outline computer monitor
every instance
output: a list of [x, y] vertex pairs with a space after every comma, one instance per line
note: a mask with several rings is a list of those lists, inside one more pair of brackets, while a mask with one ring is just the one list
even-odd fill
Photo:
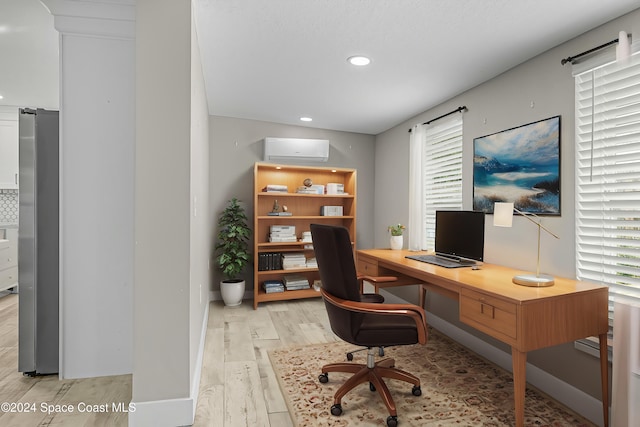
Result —
[[483, 261], [484, 249], [485, 217], [484, 212], [478, 211], [455, 211], [443, 210], [441, 211], [436, 211], [435, 234], [435, 251], [437, 255]]

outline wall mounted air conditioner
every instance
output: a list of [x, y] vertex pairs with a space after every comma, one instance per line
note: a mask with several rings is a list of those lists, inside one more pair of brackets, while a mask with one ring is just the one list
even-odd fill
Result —
[[266, 137], [264, 140], [264, 161], [274, 162], [287, 161], [324, 162], [328, 161], [329, 153], [329, 140], [292, 138], [286, 138]]

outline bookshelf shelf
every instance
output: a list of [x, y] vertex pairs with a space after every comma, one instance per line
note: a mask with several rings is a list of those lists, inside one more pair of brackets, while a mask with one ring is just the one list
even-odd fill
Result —
[[[315, 280], [320, 280], [318, 268], [307, 268], [262, 270], [258, 260], [262, 254], [270, 253], [283, 254], [299, 252], [304, 254], [307, 259], [313, 257], [312, 243], [300, 241], [302, 233], [310, 230], [310, 224], [315, 223], [344, 226], [348, 229], [355, 248], [356, 214], [356, 169], [286, 165], [279, 165], [259, 162], [254, 165], [254, 257], [254, 310], [262, 302], [319, 297], [320, 293], [312, 288], [279, 292], [266, 293], [263, 287], [264, 280], [282, 280], [285, 275], [294, 274], [305, 277], [311, 286]], [[326, 187], [328, 183], [337, 183], [342, 185], [346, 194], [316, 194], [296, 193], [297, 189], [302, 186], [305, 179], [311, 179], [314, 184], [320, 184]], [[269, 242], [271, 226], [294, 226], [297, 242]], [[322, 206], [342, 206], [342, 216], [320, 216]], [[286, 186], [288, 192], [270, 192], [262, 191], [269, 185]], [[268, 215], [273, 209], [276, 204], [281, 212], [286, 205], [286, 210], [293, 215], [277, 216]]]

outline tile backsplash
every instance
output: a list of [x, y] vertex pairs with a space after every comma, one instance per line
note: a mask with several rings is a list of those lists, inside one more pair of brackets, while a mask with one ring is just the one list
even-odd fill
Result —
[[0, 190], [0, 224], [4, 223], [9, 224], [18, 224], [19, 199], [18, 201], [19, 190]]

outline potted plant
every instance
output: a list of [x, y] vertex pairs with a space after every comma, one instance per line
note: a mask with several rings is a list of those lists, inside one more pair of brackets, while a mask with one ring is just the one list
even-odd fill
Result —
[[235, 306], [241, 304], [245, 289], [245, 280], [239, 277], [245, 267], [251, 260], [248, 241], [252, 231], [248, 226], [245, 211], [236, 198], [232, 198], [220, 216], [218, 222], [217, 243], [215, 247], [218, 254], [216, 260], [224, 278], [220, 284], [222, 297], [226, 306]]
[[388, 226], [388, 230], [391, 234], [390, 241], [390, 245], [392, 250], [398, 250], [402, 249], [403, 245], [403, 231], [405, 230], [405, 226], [399, 223], [399, 224], [392, 225]]

